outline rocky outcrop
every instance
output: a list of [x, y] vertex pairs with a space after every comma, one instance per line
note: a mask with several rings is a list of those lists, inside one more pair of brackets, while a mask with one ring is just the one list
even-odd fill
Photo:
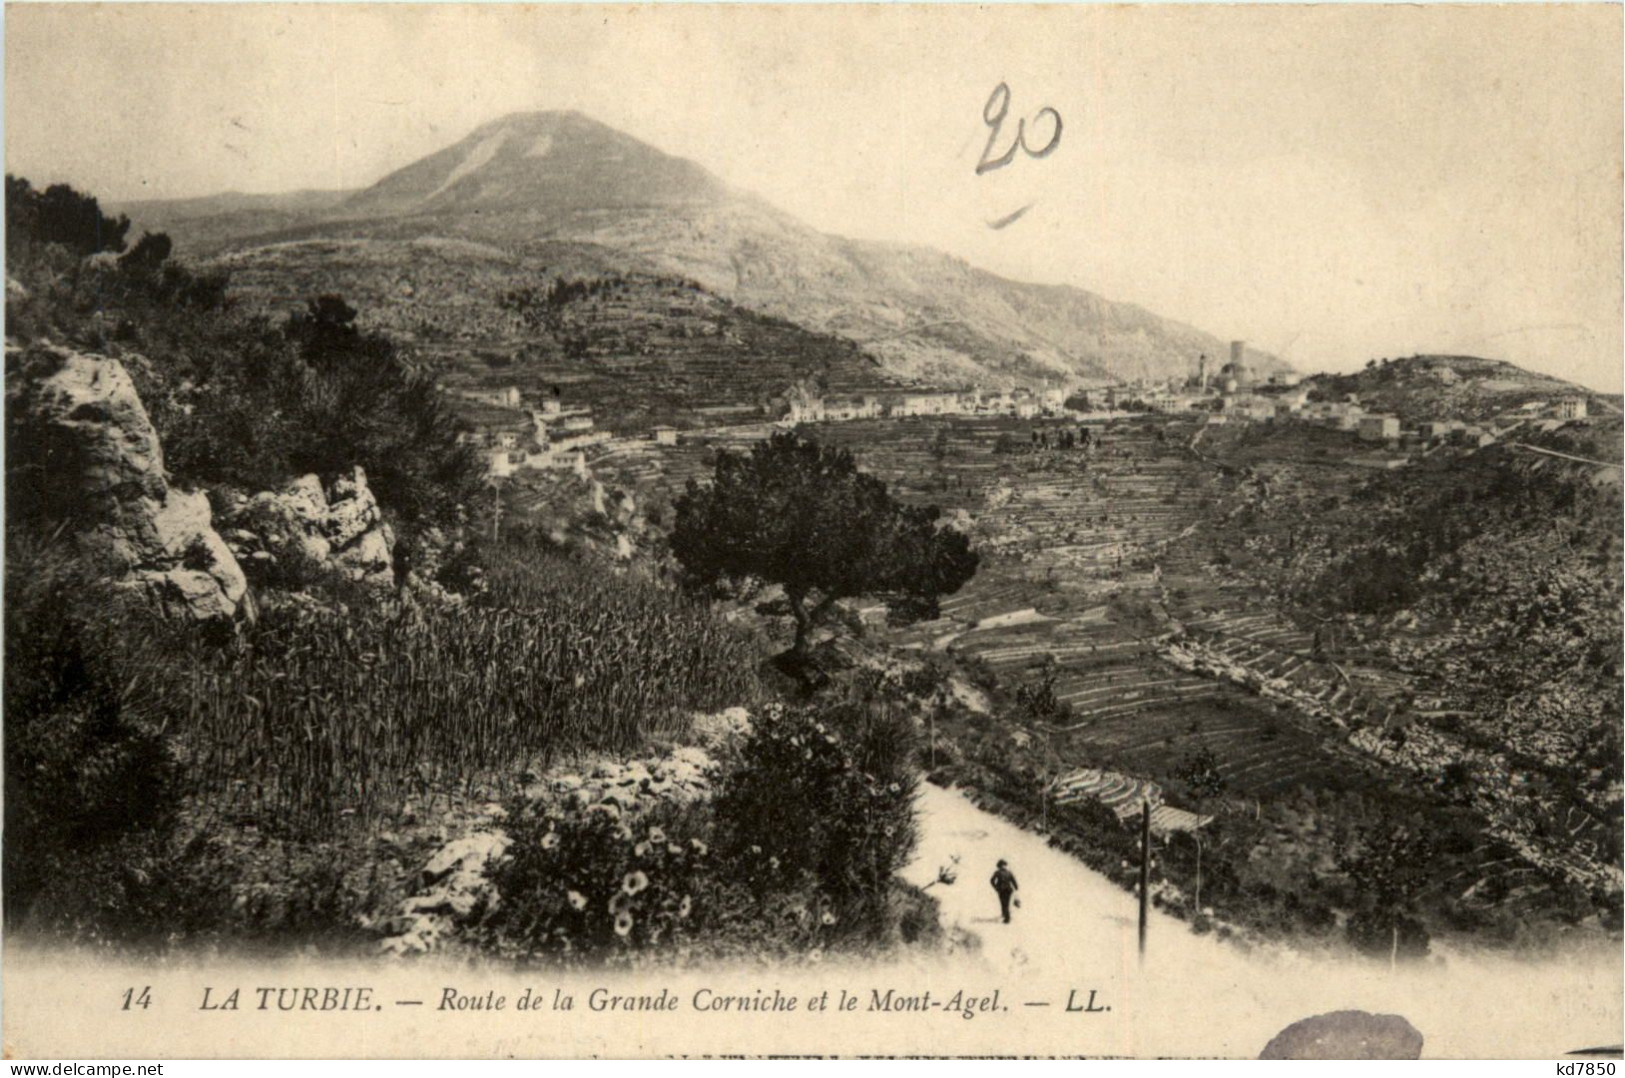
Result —
[[391, 585], [394, 581], [394, 538], [368, 485], [364, 470], [358, 466], [325, 487], [315, 474], [305, 475], [274, 491], [261, 492], [250, 497], [225, 494], [222, 518], [227, 540], [255, 577], [295, 585], [301, 573], [315, 571], [337, 572], [368, 584]]
[[167, 481], [159, 438], [123, 362], [113, 357], [78, 352], [42, 341], [24, 350], [7, 350], [7, 418], [13, 446], [23, 447], [31, 459], [11, 461], [13, 468], [32, 470], [33, 492], [50, 503], [57, 514], [72, 522], [74, 538], [82, 551], [133, 587], [151, 592], [170, 612], [199, 620], [231, 619], [253, 613], [244, 571], [214, 526], [206, 494], [175, 489]]
[[442, 847], [425, 865], [421, 874], [422, 891], [403, 902], [398, 914], [381, 925], [384, 937], [380, 942], [381, 952], [402, 957], [436, 950], [455, 932], [458, 925], [496, 908], [501, 901], [490, 875], [511, 846], [511, 839], [499, 829], [482, 829], [455, 840]]

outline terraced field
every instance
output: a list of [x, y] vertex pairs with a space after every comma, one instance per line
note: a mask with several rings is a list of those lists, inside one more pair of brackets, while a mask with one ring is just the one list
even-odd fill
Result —
[[1107, 761], [1129, 781], [1153, 786], [1199, 744], [1214, 750], [1232, 797], [1266, 797], [1296, 788], [1368, 783], [1366, 768], [1352, 753], [1328, 745], [1326, 737], [1226, 679], [1183, 671], [1163, 658], [1164, 642], [1175, 627], [1164, 615], [1169, 608], [1205, 608], [1183, 626], [1272, 678], [1298, 679], [1306, 690], [1339, 704], [1351, 690], [1329, 665], [1311, 660], [1312, 637], [1264, 610], [1242, 612], [1251, 599], [1241, 587], [1217, 577], [1185, 541], [1197, 527], [1223, 479], [1183, 448], [1193, 428], [1180, 424], [1122, 423], [1093, 428], [1102, 445], [1093, 453], [994, 453], [1000, 434], [1026, 442], [1034, 425], [995, 420], [942, 423], [845, 424], [827, 429], [830, 438], [852, 447], [864, 465], [905, 495], [970, 513], [984, 565], [967, 588], [942, 603], [940, 618], [892, 634], [898, 646], [950, 654], [979, 664], [1009, 688], [1046, 686], [1067, 712], [1051, 725], [1060, 754], [1081, 764]]
[[[1299, 790], [1381, 797], [1390, 777], [1383, 763], [1349, 745], [1349, 729], [1384, 731], [1413, 685], [1410, 679], [1334, 630], [1290, 622], [1256, 586], [1216, 564], [1202, 524], [1245, 483], [1295, 481], [1262, 458], [1247, 470], [1223, 467], [1190, 447], [1194, 424], [1157, 420], [1090, 424], [1091, 451], [1035, 448], [1033, 431], [1058, 428], [1058, 422], [955, 418], [863, 421], [818, 425], [809, 434], [852, 450], [862, 466], [906, 500], [939, 505], [971, 534], [983, 560], [975, 579], [941, 604], [938, 618], [903, 628], [884, 628], [878, 607], [866, 613], [875, 631], [848, 651], [875, 656], [892, 647], [946, 656], [993, 677], [1008, 695], [1043, 694], [1057, 707], [1028, 728], [1043, 729], [1062, 766], [1074, 768], [1054, 788], [1058, 802], [1093, 797], [1129, 819], [1148, 792], [1158, 806], [1159, 832], [1195, 827], [1192, 805], [1167, 804], [1160, 795], [1197, 748], [1213, 752], [1231, 811], [1252, 804], [1295, 803]], [[1436, 882], [1435, 893], [1463, 908], [1505, 912], [1551, 904], [1550, 874], [1500, 840], [1488, 838], [1453, 855], [1451, 879]], [[628, 446], [594, 467], [655, 497], [709, 473], [716, 450], [747, 448], [771, 429], [759, 425], [695, 430], [677, 447]], [[1335, 470], [1338, 462], [1318, 455], [1292, 467]], [[1574, 824], [1577, 835], [1597, 825], [1583, 818]]]

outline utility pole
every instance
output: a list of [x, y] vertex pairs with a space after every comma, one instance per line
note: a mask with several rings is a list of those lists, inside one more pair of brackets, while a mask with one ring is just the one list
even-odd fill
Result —
[[1143, 965], [1145, 955], [1148, 923], [1149, 895], [1150, 828], [1151, 808], [1150, 799], [1145, 799], [1142, 805], [1139, 895], [1138, 946], [1140, 960]]
[[494, 542], [500, 539], [500, 524], [503, 513], [503, 507], [500, 486], [496, 478], [492, 477], [488, 484], [493, 492], [493, 531], [492, 538]]

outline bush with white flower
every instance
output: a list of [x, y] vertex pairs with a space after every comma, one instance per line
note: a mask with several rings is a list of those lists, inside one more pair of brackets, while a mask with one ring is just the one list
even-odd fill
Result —
[[708, 827], [701, 810], [632, 799], [626, 807], [603, 801], [582, 812], [555, 804], [523, 802], [510, 809], [511, 855], [495, 875], [503, 901], [486, 926], [500, 949], [525, 957], [591, 961], [659, 945], [677, 943], [691, 934], [696, 892], [709, 869], [709, 844], [698, 835]]

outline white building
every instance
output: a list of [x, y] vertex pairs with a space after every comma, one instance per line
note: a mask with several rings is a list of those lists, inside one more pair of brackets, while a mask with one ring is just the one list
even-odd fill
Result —
[[878, 417], [881, 412], [881, 406], [878, 398], [871, 396], [845, 397], [830, 398], [824, 402], [825, 417], [830, 420], [854, 420]]
[[822, 422], [827, 416], [826, 402], [822, 396], [808, 391], [800, 387], [790, 389], [786, 399], [788, 407], [787, 420], [792, 424]]
[[493, 389], [473, 389], [459, 391], [459, 395], [467, 399], [499, 407], [518, 408], [522, 402], [522, 396], [518, 388], [512, 385]]
[[959, 394], [952, 392], [918, 392], [905, 394], [893, 401], [891, 407], [891, 416], [938, 416], [958, 413], [959, 409]]
[[487, 476], [494, 478], [503, 478], [513, 475], [519, 463], [515, 458], [522, 455], [513, 450], [505, 449], [492, 449], [487, 452]]
[[1397, 440], [1400, 435], [1400, 422], [1397, 417], [1381, 415], [1361, 416], [1358, 425], [1359, 438], [1366, 441], [1374, 441]]

